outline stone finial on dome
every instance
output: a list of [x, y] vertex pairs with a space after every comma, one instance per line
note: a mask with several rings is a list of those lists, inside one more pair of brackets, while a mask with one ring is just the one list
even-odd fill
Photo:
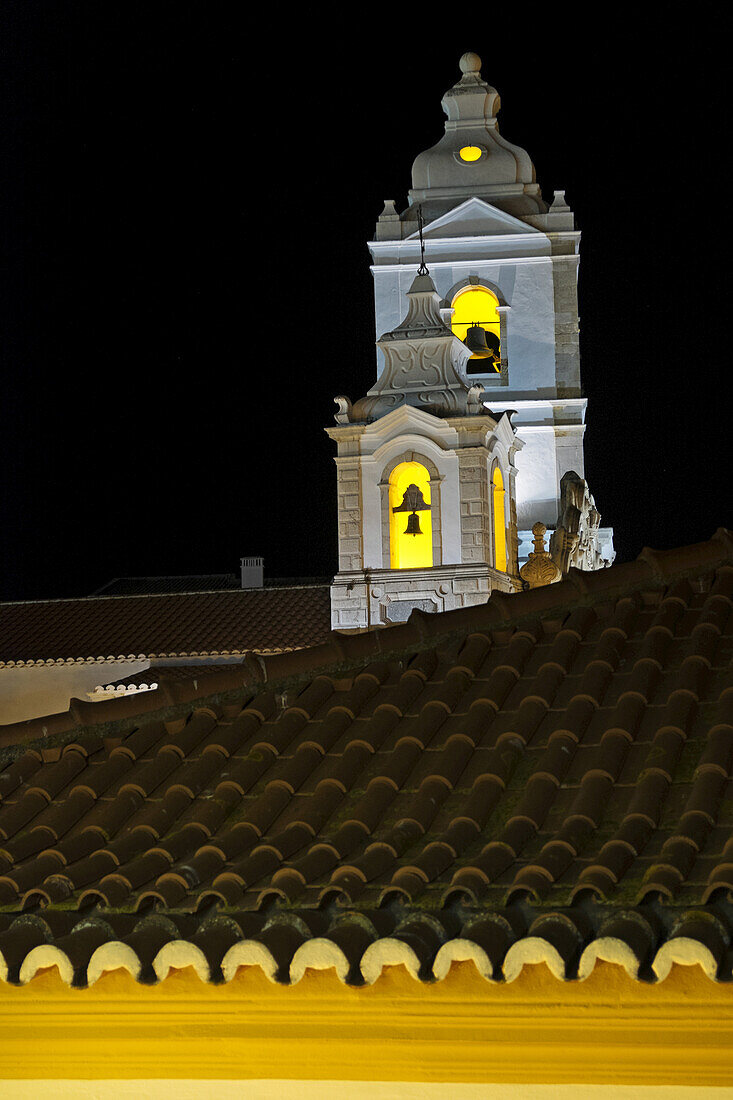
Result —
[[442, 106], [449, 120], [456, 121], [480, 120], [485, 121], [495, 117], [500, 107], [500, 98], [498, 92], [483, 79], [481, 73], [481, 57], [475, 52], [465, 52], [460, 59], [459, 66], [462, 74], [461, 79], [446, 92], [442, 101]]
[[459, 66], [463, 74], [474, 73], [480, 75], [482, 62], [480, 57], [477, 53], [471, 52], [465, 52], [459, 60]]

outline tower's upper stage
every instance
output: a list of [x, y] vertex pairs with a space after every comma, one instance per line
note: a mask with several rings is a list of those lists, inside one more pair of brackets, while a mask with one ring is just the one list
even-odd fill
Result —
[[411, 205], [421, 203], [427, 217], [436, 216], [466, 199], [475, 196], [488, 200], [495, 206], [518, 217], [544, 213], [547, 209], [536, 182], [534, 166], [526, 151], [508, 142], [500, 135], [496, 116], [500, 107], [499, 93], [481, 78], [481, 59], [476, 53], [465, 53], [460, 60], [461, 78], [443, 97], [442, 106], [447, 118], [444, 135], [436, 145], [418, 155], [412, 166], [412, 188], [409, 196]]

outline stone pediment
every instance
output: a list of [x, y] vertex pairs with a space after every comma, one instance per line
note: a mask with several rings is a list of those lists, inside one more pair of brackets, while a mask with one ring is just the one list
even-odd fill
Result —
[[393, 409], [366, 427], [362, 448], [367, 450], [371, 447], [380, 446], [396, 438], [413, 434], [426, 436], [442, 446], [452, 446], [455, 441], [455, 430], [447, 425], [443, 419], [418, 407], [404, 404]]
[[[426, 240], [470, 236], [495, 236], [513, 234], [524, 234], [541, 235], [541, 231], [521, 220], [493, 206], [484, 200], [472, 197], [445, 214], [429, 223], [423, 228], [423, 235]], [[409, 240], [419, 238], [416, 230], [405, 239]]]

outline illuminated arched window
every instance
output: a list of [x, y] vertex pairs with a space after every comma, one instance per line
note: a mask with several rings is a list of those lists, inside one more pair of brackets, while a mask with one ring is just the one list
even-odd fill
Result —
[[487, 349], [485, 354], [474, 354], [469, 361], [468, 374], [500, 372], [500, 319], [497, 310], [499, 303], [495, 295], [485, 287], [477, 285], [469, 285], [458, 292], [452, 302], [453, 312], [451, 323], [452, 332], [464, 342], [472, 325], [484, 330]]
[[[395, 569], [432, 567], [433, 563], [433, 544], [430, 481], [428, 470], [417, 461], [402, 462], [391, 472], [389, 483], [390, 567]], [[411, 491], [413, 486], [417, 493]]]
[[492, 483], [494, 529], [495, 569], [507, 572], [507, 550], [505, 504], [505, 493], [502, 475], [498, 465], [493, 472]]

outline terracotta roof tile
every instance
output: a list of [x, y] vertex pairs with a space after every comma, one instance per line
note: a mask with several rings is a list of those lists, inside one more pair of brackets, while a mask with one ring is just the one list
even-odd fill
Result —
[[104, 596], [79, 599], [0, 604], [0, 663], [14, 664], [107, 658], [159, 657], [231, 653], [236, 655], [248, 651], [276, 652], [316, 645], [326, 640], [330, 626], [329, 585], [133, 596]]
[[[41, 966], [56, 965], [69, 982], [95, 981], [104, 970], [107, 943], [124, 943], [130, 971], [141, 981], [161, 980], [173, 966], [193, 965], [205, 980], [230, 980], [239, 965], [259, 964], [274, 981], [298, 981], [320, 951], [345, 982], [372, 983], [386, 965], [402, 962], [420, 980], [444, 977], [454, 960], [472, 958], [486, 979], [511, 981], [526, 964], [544, 960], [560, 979], [586, 978], [598, 959], [614, 959], [642, 981], [663, 980], [676, 959], [697, 959], [711, 977], [730, 982], [733, 878], [733, 616], [730, 536], [724, 532], [707, 544], [664, 555], [647, 552], [636, 562], [554, 585], [441, 616], [414, 615], [406, 624], [370, 634], [329, 640], [317, 648], [221, 671], [193, 689], [181, 678], [182, 699], [136, 719], [129, 700], [75, 708], [52, 740], [6, 748], [0, 785], [0, 948], [9, 981], [27, 981]], [[38, 732], [31, 722], [15, 730], [17, 742]], [[88, 723], [101, 709], [104, 738]]]

